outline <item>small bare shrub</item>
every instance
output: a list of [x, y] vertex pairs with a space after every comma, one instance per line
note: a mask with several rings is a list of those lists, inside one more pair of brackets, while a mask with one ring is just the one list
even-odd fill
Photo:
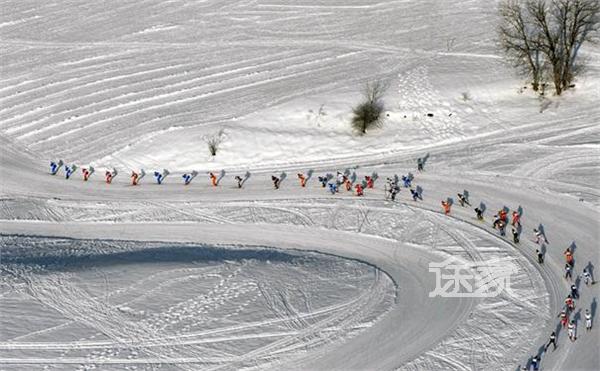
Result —
[[381, 127], [383, 125], [385, 106], [382, 99], [388, 85], [380, 81], [375, 81], [377, 82], [367, 84], [363, 93], [364, 97], [363, 101], [353, 108], [353, 116], [351, 122], [352, 127], [361, 135], [365, 135], [368, 129]]
[[225, 139], [225, 136], [224, 129], [220, 129], [217, 133], [215, 133], [208, 135], [203, 138], [208, 147], [211, 156], [216, 156], [218, 150]]

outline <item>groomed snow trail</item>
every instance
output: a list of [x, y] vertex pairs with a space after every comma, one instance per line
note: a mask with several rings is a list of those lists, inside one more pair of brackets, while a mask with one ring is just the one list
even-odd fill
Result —
[[[596, 46], [583, 50], [589, 68], [565, 96], [539, 99], [522, 89], [495, 49], [496, 2], [419, 0], [373, 2], [364, 0], [228, 1], [121, 1], [54, 3], [6, 1], [0, 20], [2, 55], [0, 75], [0, 368], [10, 370], [53, 369], [171, 369], [424, 370], [515, 370], [539, 350], [553, 329], [571, 283], [563, 278], [564, 248], [575, 246], [575, 275], [585, 267], [598, 267], [600, 185], [600, 55]], [[428, 265], [451, 257], [476, 265], [491, 259], [507, 259], [518, 268], [511, 278], [511, 289], [492, 299], [430, 298], [436, 280]], [[590, 308], [596, 322], [599, 286], [580, 283], [581, 297], [577, 302], [578, 339], [573, 343], [559, 330], [559, 350], [542, 354], [543, 369], [599, 370], [598, 325], [591, 333], [583, 329], [582, 312]], [[376, 79], [390, 81], [385, 126], [360, 138], [348, 129], [349, 112], [363, 83]], [[315, 182], [318, 175], [350, 168], [361, 177], [378, 171], [381, 180], [362, 199], [345, 192], [331, 196]], [[424, 202], [413, 202], [404, 188], [395, 203], [384, 201], [383, 180], [388, 176], [415, 173], [416, 159], [430, 153], [425, 172], [416, 174], [415, 183], [424, 189]], [[517, 246], [491, 228], [491, 214], [503, 207], [524, 208], [522, 242]], [[89, 181], [47, 175], [47, 163], [58, 158], [83, 166], [94, 165], [98, 170]], [[440, 201], [467, 189], [473, 205], [486, 204], [485, 223], [476, 220], [472, 209], [454, 205], [450, 216], [441, 215]], [[160, 187], [148, 175], [139, 187], [129, 186], [128, 171], [142, 167], [148, 171], [168, 167], [173, 173]], [[544, 266], [536, 263], [532, 229], [543, 226], [549, 240]], [[202, 138], [223, 128], [227, 138], [215, 159], [208, 155]], [[224, 169], [228, 172], [220, 187], [210, 187], [204, 173]], [[180, 175], [195, 168], [201, 174], [187, 188], [180, 183]], [[102, 181], [103, 169], [116, 167], [121, 173], [110, 186]], [[295, 173], [316, 170], [306, 189], [298, 186]], [[278, 191], [272, 188], [269, 175], [286, 171], [287, 177]], [[233, 176], [253, 172], [243, 190], [235, 188]]]
[[[250, 246], [268, 246], [272, 248], [317, 251], [366, 262], [389, 274], [396, 284], [393, 306], [383, 316], [348, 339], [308, 351], [301, 346], [294, 332], [285, 334], [285, 344], [275, 335], [266, 338], [276, 344], [268, 347], [270, 356], [263, 358], [255, 353], [206, 358], [189, 356], [195, 353], [190, 347], [201, 347], [210, 340], [200, 333], [184, 333], [185, 342], [171, 341], [167, 333], [154, 333], [146, 342], [126, 333], [137, 342], [135, 357], [124, 359], [103, 341], [96, 345], [88, 340], [66, 343], [48, 342], [36, 344], [30, 341], [42, 333], [44, 338], [61, 329], [61, 325], [33, 330], [26, 343], [15, 340], [3, 343], [0, 348], [10, 353], [20, 348], [66, 352], [56, 357], [2, 358], [1, 363], [12, 364], [169, 364], [182, 366], [189, 363], [231, 368], [246, 366], [308, 368], [370, 368], [377, 364], [382, 368], [442, 368], [499, 367], [508, 362], [517, 363], [527, 355], [530, 338], [544, 338], [543, 330], [552, 326], [565, 284], [556, 278], [561, 266], [553, 262], [550, 251], [547, 266], [554, 266], [555, 271], [540, 270], [532, 261], [530, 252], [521, 251], [493, 234], [487, 226], [473, 220], [471, 212], [455, 207], [455, 219], [439, 215], [434, 201], [416, 204], [402, 197], [399, 203], [392, 204], [381, 200], [383, 192], [378, 190], [361, 200], [345, 195], [327, 196], [316, 183], [305, 190], [288, 183], [278, 191], [265, 191], [269, 181], [256, 178], [242, 191], [228, 185], [215, 190], [201, 184], [173, 200], [166, 199], [169, 193], [175, 193], [183, 186], [167, 183], [160, 187], [146, 185], [139, 188], [141, 200], [130, 199], [137, 194], [117, 183], [104, 191], [115, 196], [115, 201], [85, 193], [86, 189], [104, 187], [102, 183], [68, 182], [75, 190], [65, 197], [43, 200], [36, 184], [59, 187], [63, 180], [45, 175], [31, 164], [18, 169], [38, 180], [2, 200], [2, 232], [12, 238], [28, 235], [74, 239], [73, 246], [85, 246], [85, 240], [107, 241], [106, 255], [118, 241], [154, 241], [233, 245], [244, 249]], [[426, 296], [434, 288], [433, 275], [427, 271], [427, 264], [451, 255], [471, 262], [509, 256], [519, 263], [519, 273], [512, 278], [513, 292], [492, 300], [432, 299]], [[492, 211], [502, 206], [493, 197], [512, 197], [499, 183], [468, 181], [472, 199], [480, 195]], [[529, 195], [518, 198], [528, 217], [537, 220], [537, 208], [544, 211], [548, 206], [544, 197]], [[427, 200], [438, 200], [443, 196], [437, 175], [418, 175], [419, 182], [427, 191]], [[585, 219], [576, 227], [566, 222], [561, 226], [566, 230], [594, 227], [593, 219]], [[179, 347], [187, 348], [187, 356], [176, 357], [160, 351]], [[102, 348], [102, 353], [75, 356], [70, 349], [85, 349]], [[566, 220], [579, 220], [579, 212], [568, 208], [562, 212]], [[445, 187], [461, 188], [465, 181], [444, 178]], [[107, 310], [105, 302], [97, 299], [91, 310], [102, 312]], [[113, 333], [102, 327], [93, 327], [101, 338]], [[131, 344], [117, 337], [118, 348], [132, 348]], [[5, 250], [21, 243], [4, 239]], [[68, 317], [67, 326], [87, 326]], [[22, 165], [29, 161], [24, 155], [15, 155]], [[566, 196], [559, 196], [577, 205], [581, 203]], [[136, 316], [127, 310], [118, 317]], [[299, 320], [292, 312], [286, 321]], [[20, 214], [24, 204], [31, 213]], [[5, 174], [15, 171], [5, 165]], [[264, 338], [258, 330], [252, 337]], [[554, 230], [551, 223], [546, 225], [547, 231]], [[361, 310], [350, 318], [366, 314]], [[532, 244], [525, 239], [524, 249]], [[283, 230], [274, 224], [286, 224]], [[368, 347], [366, 353], [356, 351]], [[218, 342], [234, 340], [220, 338]]]

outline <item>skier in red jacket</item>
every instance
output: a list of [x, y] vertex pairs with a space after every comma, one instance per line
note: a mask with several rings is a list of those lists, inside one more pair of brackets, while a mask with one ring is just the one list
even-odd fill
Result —
[[134, 186], [138, 185], [138, 180], [139, 174], [134, 171], [132, 171], [131, 178], [132, 185]]
[[355, 188], [357, 197], [358, 196], [363, 196], [364, 194], [364, 190], [362, 185], [360, 184], [356, 184]]

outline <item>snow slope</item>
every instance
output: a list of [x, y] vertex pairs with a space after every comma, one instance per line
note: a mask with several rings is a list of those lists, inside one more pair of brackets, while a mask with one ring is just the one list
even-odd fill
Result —
[[[42, 3], [5, 1], [0, 20], [0, 42], [3, 46], [0, 95], [0, 253], [0, 364], [2, 369], [236, 369], [515, 369], [536, 354], [554, 328], [570, 283], [562, 277], [565, 247], [575, 244], [575, 273], [598, 265], [600, 128], [599, 48], [586, 48], [589, 70], [564, 97], [533, 98], [500, 59], [493, 45], [495, 10], [489, 1], [336, 1], [145, 1]], [[451, 257], [475, 264], [495, 258], [509, 259], [516, 267], [510, 290], [497, 297], [480, 299], [428, 298], [436, 282], [427, 265]], [[541, 356], [544, 369], [591, 370], [600, 368], [598, 329], [585, 333], [581, 311], [590, 308], [597, 320], [598, 285], [580, 285], [579, 338], [572, 344], [560, 330], [558, 350]], [[362, 84], [374, 78], [389, 81], [386, 126], [362, 138], [354, 136], [347, 125], [351, 105], [358, 100]], [[306, 189], [297, 185], [296, 172], [314, 169], [316, 175], [350, 167], [361, 177], [376, 171], [381, 175], [376, 187], [360, 199], [347, 193], [331, 196], [312, 178]], [[424, 202], [414, 203], [403, 189], [396, 204], [384, 200], [383, 178], [414, 171], [416, 158], [430, 153], [425, 172], [416, 175], [416, 183], [424, 189]], [[524, 209], [522, 243], [517, 246], [490, 228], [492, 213], [504, 206]], [[46, 174], [50, 158], [99, 168], [88, 182]], [[486, 223], [476, 222], [472, 210], [455, 205], [450, 217], [442, 215], [438, 202], [468, 189], [473, 203], [486, 203]], [[159, 187], [148, 175], [139, 187], [129, 186], [128, 172], [143, 166], [147, 170], [169, 168], [174, 173]], [[532, 229], [542, 224], [549, 240], [544, 266], [535, 261]], [[216, 158], [210, 158], [201, 138], [224, 127], [227, 138]], [[228, 173], [219, 188], [210, 187], [204, 172], [223, 169]], [[202, 173], [190, 186], [181, 185], [180, 173], [194, 169]], [[242, 190], [235, 188], [233, 177], [250, 169], [252, 175]], [[121, 171], [112, 185], [102, 182], [104, 167]], [[286, 171], [281, 189], [273, 190], [269, 177]]]

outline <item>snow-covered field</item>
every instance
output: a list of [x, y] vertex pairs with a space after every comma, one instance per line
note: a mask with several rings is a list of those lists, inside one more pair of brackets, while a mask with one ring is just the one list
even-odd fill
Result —
[[[563, 250], [575, 245], [575, 276], [599, 264], [600, 216], [600, 48], [594, 45], [583, 50], [589, 66], [574, 89], [559, 97], [536, 98], [503, 62], [495, 45], [496, 1], [398, 0], [203, 1], [115, 0], [107, 1], [3, 1], [0, 16], [0, 176], [0, 370], [55, 369], [292, 369], [515, 370], [540, 353], [544, 370], [600, 370], [599, 329], [585, 332], [583, 316], [587, 308], [597, 321], [598, 286], [578, 282], [581, 293], [573, 318], [578, 319], [578, 339], [573, 343], [559, 330], [557, 351], [542, 352], [572, 282], [565, 279]], [[508, 290], [491, 298], [429, 298], [437, 283], [428, 265], [451, 257], [475, 265], [504, 258], [516, 267]], [[385, 127], [358, 138], [347, 123], [365, 82], [378, 79], [389, 82]], [[349, 168], [361, 177], [377, 171], [381, 179], [361, 199], [345, 191], [333, 196], [319, 185], [315, 176]], [[492, 214], [503, 207], [524, 209], [521, 243], [517, 245], [491, 228]], [[423, 188], [424, 201], [414, 202], [405, 188], [394, 202], [384, 200], [384, 178], [415, 172], [415, 183]], [[441, 214], [440, 201], [467, 189], [473, 205], [486, 204], [485, 222], [478, 222], [472, 209], [454, 205], [450, 216]], [[72, 179], [47, 174], [50, 159], [98, 169], [86, 183], [78, 170]], [[142, 167], [149, 172], [167, 167], [172, 173], [160, 187], [148, 175], [137, 188], [129, 185], [129, 173]], [[537, 264], [533, 230], [542, 224], [548, 239], [545, 264]], [[225, 141], [214, 158], [209, 155], [202, 137], [224, 130]], [[210, 187], [206, 171], [227, 171], [219, 187]], [[315, 170], [305, 189], [299, 186], [295, 173]], [[115, 167], [121, 172], [110, 185], [103, 182], [104, 169]], [[182, 185], [181, 174], [195, 169], [201, 173], [189, 186]], [[273, 190], [270, 175], [287, 173], [280, 189]], [[233, 176], [252, 173], [243, 189], [236, 188]], [[424, 173], [416, 173], [416, 159], [430, 153]]]

